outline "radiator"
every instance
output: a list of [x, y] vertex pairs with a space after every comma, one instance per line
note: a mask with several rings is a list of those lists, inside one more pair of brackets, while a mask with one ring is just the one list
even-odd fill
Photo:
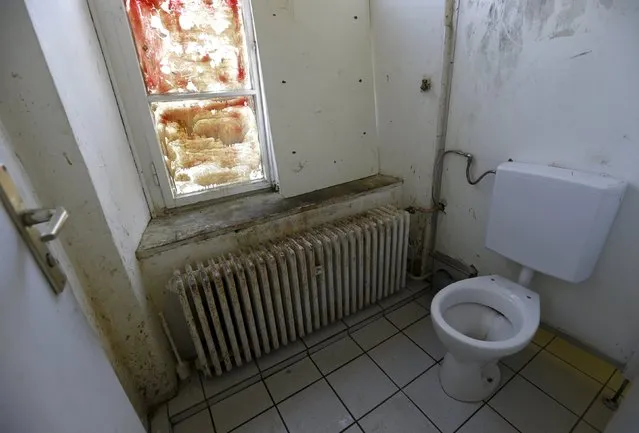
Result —
[[218, 375], [275, 350], [398, 291], [405, 285], [409, 226], [409, 213], [387, 206], [300, 233], [246, 250], [219, 256], [175, 272], [167, 287], [178, 295], [201, 368], [206, 375]]

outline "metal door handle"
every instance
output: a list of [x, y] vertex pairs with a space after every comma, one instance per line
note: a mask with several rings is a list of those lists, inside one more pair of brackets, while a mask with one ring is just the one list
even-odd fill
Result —
[[68, 218], [68, 212], [62, 206], [55, 209], [35, 209], [27, 210], [21, 213], [21, 217], [24, 225], [29, 227], [35, 225], [49, 222], [49, 225], [46, 231], [41, 234], [40, 238], [42, 242], [48, 242], [56, 239], [64, 224]]
[[[54, 209], [27, 209], [15, 184], [12, 180], [4, 165], [0, 164], [0, 206], [3, 205], [17, 228], [49, 283], [56, 294], [61, 293], [64, 289], [67, 280], [65, 274], [58, 261], [54, 256], [46, 243], [56, 238], [68, 217], [67, 211], [61, 207]], [[33, 226], [45, 223], [49, 223], [46, 229], [42, 232]]]

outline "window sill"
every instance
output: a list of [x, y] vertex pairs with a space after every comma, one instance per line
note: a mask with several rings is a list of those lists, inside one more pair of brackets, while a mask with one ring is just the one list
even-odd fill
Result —
[[346, 201], [365, 194], [395, 187], [402, 183], [401, 179], [384, 175], [376, 175], [297, 196], [288, 198], [272, 192], [257, 194], [216, 203], [193, 209], [186, 209], [169, 215], [153, 218], [145, 229], [136, 253], [137, 259], [144, 259], [185, 244], [207, 240], [234, 231], [245, 229], [251, 226], [320, 207]]

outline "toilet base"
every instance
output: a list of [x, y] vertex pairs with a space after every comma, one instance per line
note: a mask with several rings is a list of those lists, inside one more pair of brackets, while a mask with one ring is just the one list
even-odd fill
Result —
[[451, 397], [457, 400], [465, 402], [478, 402], [488, 397], [495, 391], [499, 384], [501, 379], [501, 373], [496, 361], [487, 364], [462, 362], [455, 359], [451, 353], [447, 353], [440, 369], [440, 383], [444, 391]]

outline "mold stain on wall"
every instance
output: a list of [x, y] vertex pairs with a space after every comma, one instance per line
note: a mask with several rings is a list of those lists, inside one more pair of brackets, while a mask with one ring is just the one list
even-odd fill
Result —
[[517, 63], [523, 47], [523, 29], [525, 10], [525, 5], [520, 2], [500, 0], [491, 3], [487, 11], [485, 21], [485, 32], [481, 38], [479, 48], [484, 69], [488, 74], [493, 76], [495, 87], [499, 88], [508, 80]]
[[[481, 27], [470, 21], [464, 30], [467, 50], [470, 56], [477, 52], [480, 70], [493, 78], [494, 88], [500, 88], [508, 81], [517, 65], [525, 43], [534, 43], [575, 36], [582, 26], [582, 21], [587, 9], [587, 0], [542, 0], [512, 1], [503, 0], [485, 1], [468, 0], [466, 13], [484, 16]], [[603, 7], [609, 8], [612, 0], [599, 0]]]

